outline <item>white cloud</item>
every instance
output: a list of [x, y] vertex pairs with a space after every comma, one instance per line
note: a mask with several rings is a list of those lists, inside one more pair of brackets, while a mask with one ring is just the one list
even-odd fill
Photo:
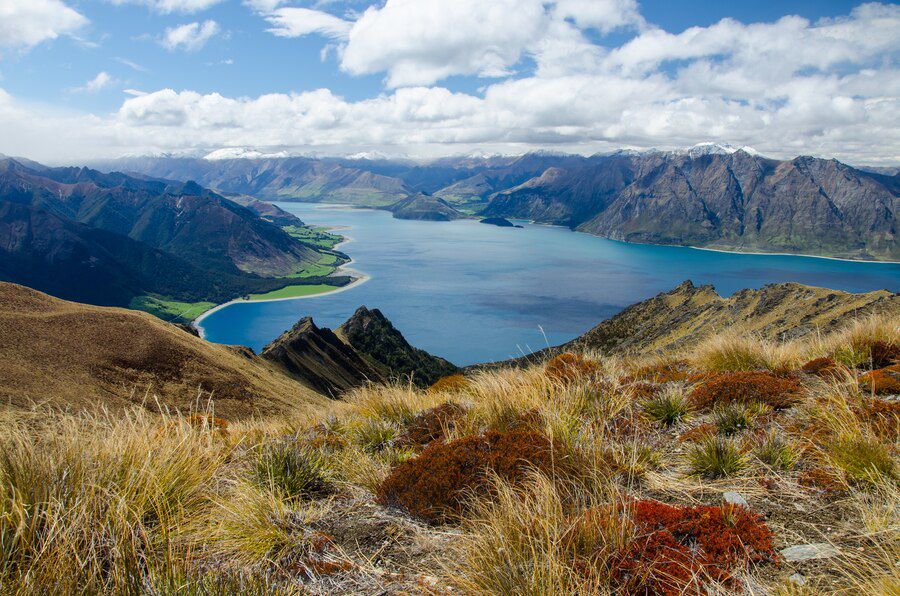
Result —
[[369, 7], [352, 26], [341, 62], [342, 69], [352, 74], [388, 73], [387, 84], [392, 87], [433, 83], [452, 75], [504, 76], [519, 61], [525, 49], [541, 36], [548, 20], [542, 0], [455, 0], [451, 3], [440, 0], [387, 0], [383, 7]]
[[116, 57], [114, 60], [138, 72], [148, 72], [148, 69], [137, 63], [128, 59], [120, 57]]
[[192, 13], [201, 11], [209, 8], [223, 1], [224, 0], [107, 0], [115, 5], [131, 4], [142, 5], [147, 7], [152, 10], [163, 14], [178, 13]]
[[321, 11], [303, 8], [287, 7], [273, 10], [264, 17], [273, 26], [268, 31], [279, 37], [298, 37], [314, 33], [318, 33], [331, 38], [340, 39], [346, 38], [351, 28], [351, 23], [327, 13]]
[[[851, 163], [900, 163], [900, 70], [894, 63], [897, 51], [894, 32], [900, 29], [900, 7], [866, 4], [845, 17], [813, 23], [793, 16], [770, 23], [744, 24], [730, 20], [673, 34], [645, 26], [634, 39], [616, 48], [592, 44], [572, 16], [563, 21], [540, 5], [535, 17], [522, 16], [522, 23], [531, 23], [533, 33], [512, 44], [536, 61], [533, 70], [487, 85], [477, 96], [440, 87], [406, 86], [364, 100], [350, 101], [326, 89], [238, 98], [164, 89], [125, 99], [116, 113], [100, 116], [53, 113], [0, 93], [0, 152], [63, 160], [94, 155], [171, 151], [209, 152], [224, 147], [248, 147], [268, 153], [283, 151], [355, 154], [363, 150], [428, 156], [481, 150], [515, 152], [544, 147], [587, 153], [624, 146], [673, 148], [710, 140], [753, 146], [765, 154], [781, 157], [809, 154], [838, 158]], [[480, 29], [483, 39], [460, 27], [444, 27], [442, 40], [422, 28], [404, 29], [389, 48], [377, 47], [387, 25], [375, 21], [366, 41], [353, 36], [371, 10], [355, 22], [343, 54], [369, 46], [371, 72], [385, 71], [393, 84], [432, 80], [462, 71], [483, 74], [491, 39], [514, 34]], [[517, 67], [515, 52], [497, 48], [499, 70]], [[513, 12], [526, 12], [520, 3], [517, 11], [504, 12], [503, 22], [509, 24]], [[431, 43], [434, 51], [416, 54]], [[465, 50], [466, 39], [477, 47]]]
[[101, 71], [93, 78], [86, 82], [83, 86], [73, 89], [74, 92], [87, 93], [96, 93], [110, 86], [115, 83], [114, 79], [105, 71]]
[[59, 0], [0, 0], [0, 47], [28, 49], [44, 41], [55, 39], [62, 34], [70, 34], [84, 26], [88, 21], [85, 17]]
[[218, 24], [212, 20], [208, 20], [202, 23], [195, 22], [186, 24], [176, 27], [166, 29], [163, 38], [159, 41], [163, 47], [171, 51], [182, 50], [190, 52], [198, 50], [204, 46], [208, 41], [220, 31]]
[[565, 19], [571, 19], [581, 28], [593, 28], [605, 33], [624, 27], [641, 27], [645, 25], [644, 19], [640, 14], [636, 0], [557, 0], [555, 10], [558, 17]]

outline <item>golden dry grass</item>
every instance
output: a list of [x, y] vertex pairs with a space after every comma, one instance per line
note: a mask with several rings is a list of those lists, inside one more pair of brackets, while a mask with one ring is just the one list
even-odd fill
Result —
[[[874, 398], [857, 381], [866, 364], [836, 379], [795, 372], [812, 357], [836, 356], [874, 340], [897, 343], [900, 335], [893, 320], [866, 319], [837, 334], [782, 345], [724, 335], [675, 360], [610, 358], [584, 353], [592, 373], [576, 380], [548, 374], [543, 365], [473, 373], [450, 391], [423, 391], [404, 383], [355, 389], [345, 400], [265, 418], [234, 421], [226, 428], [144, 410], [72, 414], [46, 410], [0, 412], [0, 588], [5, 593], [179, 593], [367, 592], [381, 591], [548, 594], [615, 593], [619, 586], [602, 573], [585, 574], [576, 557], [589, 549], [594, 570], [622, 554], [634, 536], [626, 518], [612, 515], [589, 531], [576, 522], [586, 510], [605, 511], [630, 499], [651, 499], [680, 505], [719, 505], [724, 491], [739, 491], [755, 510], [766, 511], [777, 549], [810, 542], [833, 542], [844, 554], [812, 564], [754, 564], [741, 570], [775, 593], [801, 593], [786, 578], [800, 572], [815, 593], [891, 593], [898, 583], [898, 481], [896, 429], [866, 407]], [[374, 494], [393, 468], [420, 453], [421, 446], [399, 444], [398, 439], [417, 414], [449, 401], [460, 405], [459, 414], [440, 433], [448, 440], [513, 428], [539, 432], [579, 458], [580, 474], [563, 478], [535, 473], [513, 487], [495, 478], [491, 490], [474, 495], [462, 522], [432, 529], [375, 502]], [[711, 372], [761, 369], [795, 375], [803, 389], [798, 403], [787, 410], [756, 410], [749, 429], [737, 424], [705, 445], [726, 444], [741, 463], [722, 478], [698, 469], [699, 446], [678, 441], [679, 434], [715, 420], [716, 412], [679, 413], [692, 382]], [[281, 447], [313, 454], [330, 490], [308, 494], [299, 489], [308, 470], [290, 458], [261, 466], [260, 458]], [[652, 372], [675, 362], [687, 372], [637, 381], [634, 371]], [[704, 580], [707, 589], [738, 593], [744, 585]], [[827, 490], [803, 478], [833, 478]], [[377, 531], [386, 533], [371, 544], [363, 537]]]

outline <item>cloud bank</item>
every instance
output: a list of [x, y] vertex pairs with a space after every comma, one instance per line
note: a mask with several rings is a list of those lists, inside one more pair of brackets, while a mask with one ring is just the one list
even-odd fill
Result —
[[[645, 22], [632, 0], [497, 0], [493, 2], [420, 0], [415, 2], [389, 0], [354, 17], [338, 16], [311, 9], [285, 13], [278, 3], [255, 3], [276, 36], [320, 35], [338, 41], [338, 66], [351, 74], [384, 73], [386, 90], [375, 97], [351, 102], [327, 89], [239, 98], [167, 88], [125, 98], [116, 112], [104, 115], [53, 114], [0, 92], [0, 128], [11, 131], [0, 140], [0, 152], [21, 154], [33, 146], [32, 156], [61, 160], [87, 152], [107, 156], [147, 152], [203, 152], [225, 147], [250, 147], [267, 152], [354, 153], [364, 151], [431, 156], [483, 150], [517, 153], [540, 147], [589, 153], [619, 148], [682, 147], [710, 139], [751, 146], [773, 156], [819, 155], [856, 163], [900, 163], [900, 73], [897, 68], [900, 6], [866, 3], [842, 18], [811, 21], [791, 15], [770, 23], [746, 24], [730, 19], [672, 34]], [[463, 74], [485, 77], [485, 86], [475, 94], [454, 91], [442, 85], [446, 78]], [[604, 46], [602, 34], [614, 30], [630, 31], [628, 42]], [[58, 141], [61, 130], [72, 137], [73, 147]]]

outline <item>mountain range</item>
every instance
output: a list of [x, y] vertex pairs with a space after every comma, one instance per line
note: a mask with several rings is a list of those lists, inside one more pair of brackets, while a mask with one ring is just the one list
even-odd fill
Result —
[[769, 159], [748, 148], [703, 144], [684, 151], [624, 151], [587, 157], [543, 152], [515, 156], [447, 158], [430, 161], [298, 157], [245, 159], [215, 159], [167, 157], [127, 158], [97, 165], [102, 169], [127, 171], [167, 179], [195, 180], [218, 191], [246, 194], [269, 200], [332, 202], [391, 209], [400, 218], [409, 205], [429, 207], [412, 209], [415, 218], [454, 219], [453, 209], [463, 214], [519, 218], [564, 226], [597, 235], [623, 241], [698, 246], [728, 250], [785, 252], [859, 259], [900, 260], [897, 238], [897, 218], [900, 175], [889, 170], [855, 168], [837, 161], [804, 156], [788, 160]]
[[[218, 303], [248, 294], [272, 291], [292, 284], [326, 282], [319, 277], [295, 278], [308, 268], [317, 266], [327, 252], [341, 263], [345, 257], [296, 238], [282, 228], [286, 226], [304, 226], [302, 221], [268, 203], [239, 197], [232, 201], [192, 182], [184, 183], [118, 173], [106, 174], [86, 168], [48, 168], [32, 162], [0, 159], [0, 280], [22, 283], [64, 298], [102, 305], [125, 306], [138, 302]], [[345, 277], [326, 279], [338, 286], [350, 280]]]

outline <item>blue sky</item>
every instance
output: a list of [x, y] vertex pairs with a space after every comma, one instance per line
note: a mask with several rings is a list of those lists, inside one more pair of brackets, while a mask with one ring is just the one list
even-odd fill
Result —
[[[585, 0], [497, 0], [488, 12], [474, 0], [301, 1], [291, 0], [33, 0], [32, 12], [23, 11], [21, 0], [0, 0], [0, 15], [13, 15], [0, 24], [0, 123], [10, 134], [0, 140], [0, 150], [60, 160], [84, 152], [99, 155], [166, 151], [202, 153], [228, 147], [274, 152], [445, 154], [479, 150], [515, 153], [538, 147], [584, 152], [622, 147], [676, 146], [708, 140], [758, 146], [775, 155], [805, 152], [873, 163], [896, 163], [900, 151], [896, 124], [899, 7], [896, 3], [791, 0], [780, 2]], [[47, 123], [76, 130], [64, 151]], [[271, 102], [272, 121], [263, 116]]]

